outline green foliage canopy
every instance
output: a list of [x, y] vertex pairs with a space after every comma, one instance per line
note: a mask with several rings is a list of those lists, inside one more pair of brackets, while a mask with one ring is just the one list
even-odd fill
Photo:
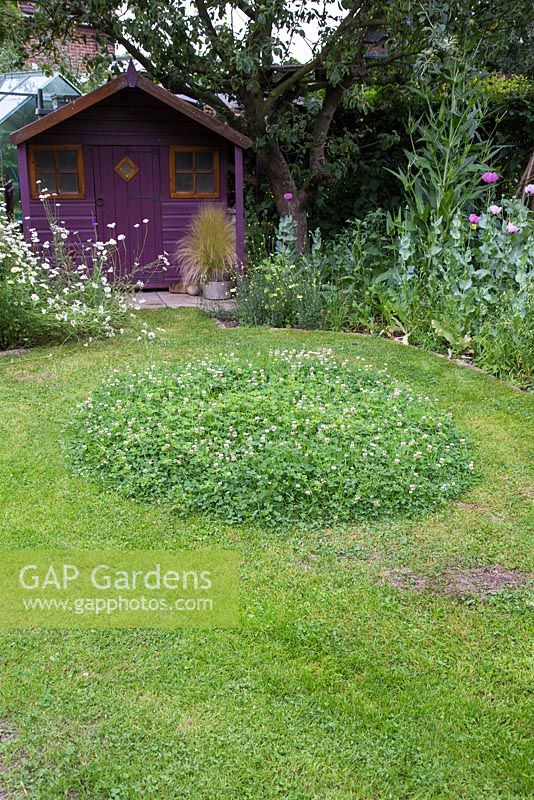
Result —
[[[94, 26], [104, 42], [114, 41], [136, 59], [151, 77], [174, 92], [186, 94], [211, 107], [234, 126], [249, 134], [255, 142], [259, 166], [269, 182], [279, 214], [288, 213], [284, 195], [293, 194], [292, 212], [297, 221], [300, 244], [306, 233], [306, 212], [316, 199], [319, 188], [331, 180], [333, 169], [329, 157], [337, 158], [334, 150], [326, 148], [332, 122], [347, 92], [357, 86], [405, 81], [438, 71], [444, 58], [457, 50], [476, 51], [480, 64], [515, 66], [528, 71], [532, 26], [531, 4], [523, 0], [497, 2], [428, 0], [415, 6], [411, 0], [356, 2], [305, 4], [295, 0], [234, 0], [230, 3], [214, 0], [132, 0], [126, 5], [118, 0], [48, 0], [30, 23], [37, 47], [50, 47], [82, 22]], [[386, 59], [369, 59], [365, 35], [379, 29], [388, 33], [388, 54]], [[309, 43], [310, 56], [305, 63], [295, 64], [294, 47], [297, 41]], [[232, 109], [221, 95], [236, 102]]]

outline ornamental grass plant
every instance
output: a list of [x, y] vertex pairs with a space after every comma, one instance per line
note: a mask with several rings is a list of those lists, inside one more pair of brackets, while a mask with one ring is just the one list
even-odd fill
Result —
[[235, 225], [223, 207], [212, 204], [203, 208], [193, 217], [188, 231], [179, 244], [176, 251], [177, 260], [182, 263], [182, 284], [204, 284], [210, 281], [224, 281], [232, 277], [235, 271], [236, 263], [236, 242]]

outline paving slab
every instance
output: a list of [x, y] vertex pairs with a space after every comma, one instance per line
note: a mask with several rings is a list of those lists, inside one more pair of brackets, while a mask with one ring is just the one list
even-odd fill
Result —
[[197, 307], [201, 305], [203, 299], [199, 296], [193, 296], [186, 293], [174, 293], [162, 291], [157, 292], [157, 293], [165, 307], [169, 308], [186, 307]]
[[218, 301], [209, 301], [200, 296], [194, 296], [184, 293], [174, 293], [154, 290], [138, 292], [133, 299], [133, 305], [149, 309], [172, 308], [192, 307], [203, 308], [216, 311], [218, 309], [229, 311], [235, 308], [235, 300], [231, 299]]

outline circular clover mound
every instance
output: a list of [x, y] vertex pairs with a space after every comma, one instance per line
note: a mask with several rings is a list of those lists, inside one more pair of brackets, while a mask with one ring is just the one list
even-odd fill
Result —
[[356, 365], [335, 361], [329, 352], [272, 351], [249, 360], [232, 354], [175, 366], [113, 376], [81, 406], [71, 434], [71, 451], [78, 471], [139, 500], [169, 504], [181, 515], [200, 512], [223, 522], [255, 522], [280, 528], [288, 525], [323, 526], [385, 516], [429, 511], [442, 501], [458, 495], [470, 481], [473, 467], [470, 449], [448, 416], [438, 412], [431, 402], [395, 382], [385, 371], [376, 371], [360, 359]]

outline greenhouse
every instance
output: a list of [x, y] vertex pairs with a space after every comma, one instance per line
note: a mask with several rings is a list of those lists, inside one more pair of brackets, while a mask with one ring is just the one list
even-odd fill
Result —
[[40, 89], [42, 93], [42, 114], [52, 110], [82, 93], [71, 82], [59, 74], [48, 75], [41, 71], [0, 73], [0, 182], [3, 187], [7, 181], [12, 180], [15, 188], [15, 201], [18, 207], [18, 175], [16, 149], [11, 143], [9, 137], [12, 132], [36, 120], [37, 100]]

